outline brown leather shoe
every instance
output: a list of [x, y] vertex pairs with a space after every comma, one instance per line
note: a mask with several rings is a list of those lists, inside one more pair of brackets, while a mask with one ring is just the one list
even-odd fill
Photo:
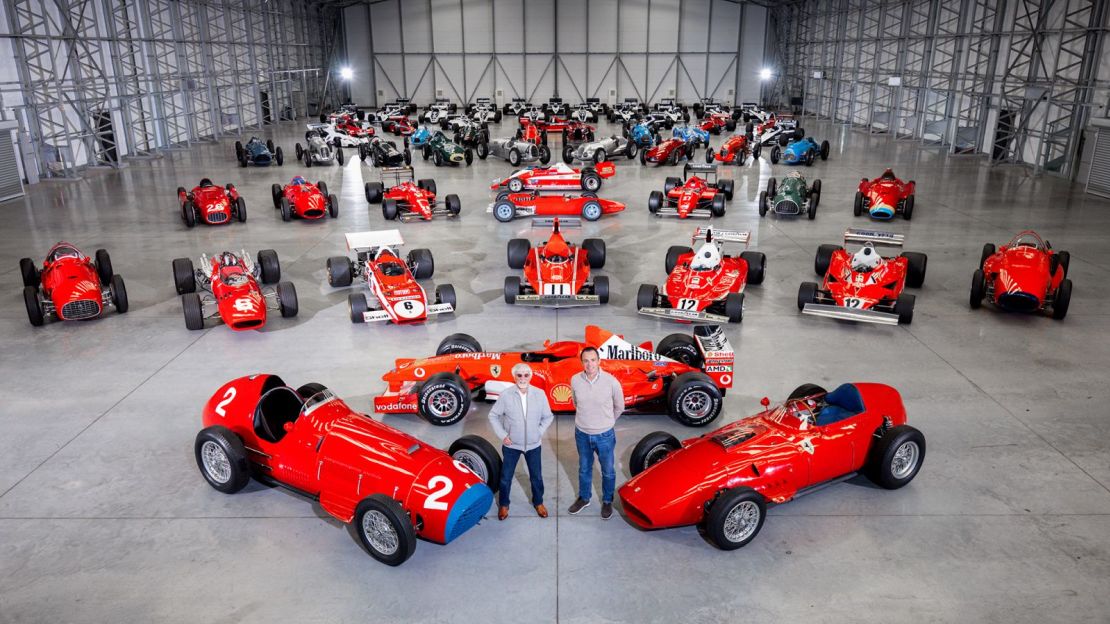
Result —
[[546, 508], [543, 504], [540, 504], [535, 506], [536, 511], [538, 516], [542, 518], [548, 518], [548, 512]]
[[509, 513], [509, 507], [505, 506], [499, 506], [498, 517], [499, 521], [503, 521], [508, 517]]

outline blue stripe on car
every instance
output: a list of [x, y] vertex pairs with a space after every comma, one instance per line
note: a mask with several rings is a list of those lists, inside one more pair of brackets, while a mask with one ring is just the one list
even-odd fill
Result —
[[472, 486], [462, 493], [451, 509], [445, 526], [444, 543], [449, 543], [456, 538], [477, 524], [493, 503], [493, 494], [490, 488], [482, 482]]

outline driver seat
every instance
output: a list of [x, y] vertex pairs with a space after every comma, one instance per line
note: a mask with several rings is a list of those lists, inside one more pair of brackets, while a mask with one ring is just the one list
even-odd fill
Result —
[[279, 386], [266, 391], [260, 398], [256, 407], [253, 423], [255, 432], [259, 437], [270, 442], [279, 443], [286, 433], [284, 428], [285, 424], [295, 422], [299, 416], [303, 405], [303, 399], [295, 390], [287, 386]]
[[816, 426], [826, 426], [862, 413], [865, 409], [860, 392], [856, 386], [846, 383], [827, 393], [824, 398], [825, 404], [818, 413], [816, 419]]

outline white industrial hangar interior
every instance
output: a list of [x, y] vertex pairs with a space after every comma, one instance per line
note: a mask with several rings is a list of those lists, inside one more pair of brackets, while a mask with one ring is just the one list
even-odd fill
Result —
[[[753, 619], [834, 622], [1107, 622], [1110, 611], [1110, 415], [1107, 259], [1110, 230], [1110, 9], [1102, 0], [2, 0], [0, 23], [0, 337], [0, 622], [457, 622], [729, 622]], [[496, 478], [509, 449], [493, 425], [540, 418], [544, 400], [557, 412], [508, 480]], [[593, 364], [587, 346], [600, 347], [600, 367], [619, 383], [627, 410], [613, 425], [582, 367]], [[420, 281], [418, 323], [396, 315], [384, 287], [387, 264]], [[528, 240], [541, 271], [556, 271], [564, 238], [590, 280], [511, 268], [515, 238]], [[591, 452], [589, 492], [581, 492], [579, 438], [612, 451], [615, 494], [607, 493], [601, 460]], [[530, 166], [540, 191], [502, 195], [490, 185]], [[545, 517], [534, 507], [526, 458], [540, 459]], [[513, 363], [529, 363], [528, 419], [521, 416]], [[697, 291], [699, 275], [716, 284], [739, 265], [724, 292]], [[568, 177], [581, 188], [545, 191], [543, 175]], [[425, 221], [417, 199], [438, 193]]]

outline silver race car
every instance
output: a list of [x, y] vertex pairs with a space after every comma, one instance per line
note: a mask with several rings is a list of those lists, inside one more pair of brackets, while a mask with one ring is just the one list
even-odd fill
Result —
[[[342, 147], [329, 145], [319, 131], [310, 129], [305, 134], [306, 145], [302, 146], [299, 142], [295, 145], [297, 160], [303, 161], [306, 167], [310, 167], [314, 165], [330, 164], [334, 161], [343, 166], [345, 159]], [[365, 159], [364, 150], [360, 148], [360, 156]]]
[[537, 145], [531, 142], [513, 137], [491, 139], [488, 144], [488, 155], [506, 160], [514, 167], [518, 167], [521, 163], [538, 161], [545, 165], [550, 162], [551, 156], [550, 148], [546, 145]]
[[576, 161], [599, 163], [609, 160], [610, 156], [623, 153], [628, 159], [634, 159], [638, 153], [638, 148], [636, 144], [625, 137], [613, 135], [595, 141], [582, 143], [575, 146], [567, 145], [563, 147], [563, 160], [568, 164]]

